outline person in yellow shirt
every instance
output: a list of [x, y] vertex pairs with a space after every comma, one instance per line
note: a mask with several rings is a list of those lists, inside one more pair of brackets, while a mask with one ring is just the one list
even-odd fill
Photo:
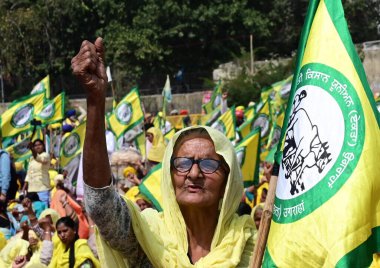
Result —
[[38, 194], [40, 201], [44, 202], [48, 208], [50, 201], [50, 188], [51, 190], [49, 174], [50, 160], [49, 154], [45, 152], [45, 148], [43, 140], [37, 139], [31, 144], [32, 156], [30, 160], [25, 181], [23, 188], [23, 192], [35, 192]]

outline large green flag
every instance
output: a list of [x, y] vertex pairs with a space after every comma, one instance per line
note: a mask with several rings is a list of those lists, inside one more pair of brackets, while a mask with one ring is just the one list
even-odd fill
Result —
[[83, 147], [85, 138], [86, 128], [86, 121], [84, 121], [78, 126], [69, 134], [63, 138], [60, 150], [61, 150], [60, 155], [60, 164], [63, 168], [64, 167], [69, 164], [71, 160], [82, 152]]
[[139, 186], [139, 188], [140, 192], [150, 200], [158, 211], [162, 211], [162, 198], [161, 191], [160, 186], [161, 188], [161, 183], [162, 163], [158, 163], [155, 167], [151, 169], [147, 175], [144, 178], [142, 182]]
[[58, 95], [52, 100], [47, 101], [44, 105], [43, 108], [39, 114], [37, 114], [36, 118], [42, 121], [43, 124], [52, 124], [59, 121], [63, 120], [65, 116], [64, 111], [65, 93], [63, 92]]
[[212, 113], [215, 109], [219, 108], [219, 109], [221, 108], [222, 100], [222, 84], [220, 80], [215, 87], [213, 91], [209, 102], [203, 105], [203, 109], [206, 114]]
[[238, 160], [240, 164], [243, 179], [244, 187], [248, 187], [253, 185], [257, 185], [259, 181], [259, 173], [260, 151], [260, 128], [257, 128], [250, 133], [247, 137], [238, 144], [235, 147], [236, 152]]
[[44, 104], [44, 93], [35, 93], [37, 94], [27, 96], [13, 102], [10, 108], [4, 112], [1, 116], [1, 137], [7, 137], [14, 136], [18, 134], [26, 131], [31, 128], [31, 122], [34, 118], [35, 115], [39, 113], [42, 109]]
[[297, 64], [277, 154], [276, 161], [280, 166], [272, 220], [263, 267], [368, 267], [372, 263], [373, 253], [380, 252], [380, 167], [379, 163], [380, 139], [380, 118], [361, 63], [351, 39], [345, 19], [341, 0], [311, 0], [309, 7], [299, 46]]
[[139, 94], [137, 88], [133, 88], [118, 104], [116, 108], [112, 113], [107, 119], [109, 126], [115, 135], [117, 140], [128, 131], [143, 123], [144, 117]]

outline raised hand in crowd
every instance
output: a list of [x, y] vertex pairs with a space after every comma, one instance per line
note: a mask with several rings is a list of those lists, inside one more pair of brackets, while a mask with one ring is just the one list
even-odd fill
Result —
[[80, 50], [76, 56], [72, 59], [71, 64], [73, 72], [87, 93], [87, 120], [85, 140], [83, 151], [83, 172], [84, 182], [90, 186], [98, 188], [104, 187], [110, 184], [111, 180], [111, 172], [109, 164], [106, 144], [104, 119], [105, 113], [105, 98], [107, 86], [107, 78], [105, 66], [105, 51], [103, 43], [103, 39], [99, 37], [94, 43], [87, 41], [82, 42]]

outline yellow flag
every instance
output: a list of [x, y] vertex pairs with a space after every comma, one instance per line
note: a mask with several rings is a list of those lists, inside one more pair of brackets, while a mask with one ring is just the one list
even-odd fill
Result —
[[39, 93], [27, 96], [12, 103], [11, 107], [7, 110], [1, 115], [1, 131], [2, 137], [6, 137], [13, 136], [19, 133], [29, 130], [31, 126], [30, 123], [33, 119], [35, 115], [39, 113], [42, 110], [44, 102], [44, 93]]
[[260, 109], [255, 116], [255, 117], [248, 121], [244, 123], [238, 128], [238, 132], [241, 138], [243, 139], [248, 136], [248, 134], [256, 128], [259, 127], [261, 128], [261, 138], [267, 137], [269, 135], [271, 123], [271, 111], [270, 104], [269, 100], [267, 100]]
[[235, 107], [232, 107], [219, 117], [214, 123], [210, 124], [211, 127], [218, 130], [223, 133], [224, 133], [226, 137], [230, 140], [235, 140], [236, 136], [236, 128], [235, 130], [236, 122], [235, 111]]
[[150, 200], [158, 211], [162, 211], [162, 198], [160, 186], [161, 184], [162, 163], [158, 163], [154, 168], [153, 167], [145, 177], [139, 187], [140, 192]]
[[310, 3], [298, 50], [297, 64], [278, 150], [275, 159], [280, 166], [273, 215], [263, 267], [367, 267], [371, 265], [373, 253], [380, 252], [380, 167], [379, 163], [380, 141], [380, 119], [363, 67], [350, 37], [341, 1], [337, 0], [312, 0]]
[[37, 139], [45, 140], [44, 139], [42, 130], [40, 127], [36, 127], [36, 130], [33, 136], [31, 135], [33, 134], [30, 130], [29, 132], [22, 140], [6, 148], [6, 151], [11, 155], [15, 162], [21, 162], [27, 160], [32, 156], [31, 151], [29, 148], [30, 141], [31, 142]]
[[44, 105], [42, 111], [35, 117], [40, 120], [41, 120], [43, 124], [52, 124], [57, 122], [63, 120], [65, 116], [64, 111], [65, 94], [63, 91], [62, 93], [58, 95], [52, 100], [47, 101]]
[[44, 78], [38, 83], [34, 86], [30, 94], [33, 94], [43, 92], [45, 93], [45, 97], [48, 98], [50, 98], [50, 76], [48, 75]]
[[139, 95], [137, 88], [133, 88], [118, 104], [116, 108], [113, 112], [107, 119], [109, 125], [118, 140], [126, 131], [127, 131], [142, 123], [144, 119], [144, 116]]
[[242, 173], [244, 186], [245, 188], [253, 185], [257, 185], [259, 181], [258, 182], [259, 177], [260, 147], [260, 130], [261, 129], [257, 128], [250, 133], [247, 137], [238, 144], [235, 147], [236, 152], [238, 160], [239, 161]]
[[167, 132], [164, 136], [164, 137], [167, 143], [168, 142], [169, 142], [176, 132], [176, 130], [177, 129], [173, 128]]
[[62, 167], [64, 167], [75, 157], [82, 152], [83, 147], [85, 138], [86, 128], [86, 121], [84, 121], [78, 126], [67, 136], [62, 140], [60, 158], [60, 162]]
[[213, 91], [209, 102], [203, 105], [203, 109], [206, 114], [212, 113], [215, 109], [219, 109], [221, 108], [222, 98], [222, 84], [220, 80], [215, 87]]
[[137, 135], [134, 140], [135, 146], [138, 149], [142, 156], [144, 161], [147, 159], [146, 150], [146, 143], [145, 132], [143, 131]]

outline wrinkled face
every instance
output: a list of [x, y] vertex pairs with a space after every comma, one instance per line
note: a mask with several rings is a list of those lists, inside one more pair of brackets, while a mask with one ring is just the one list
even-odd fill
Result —
[[67, 246], [71, 244], [74, 241], [76, 232], [75, 231], [75, 230], [67, 226], [63, 223], [60, 223], [57, 227], [57, 232], [58, 236], [62, 242], [64, 244]]
[[39, 154], [43, 152], [44, 151], [44, 147], [43, 143], [39, 142], [41, 141], [36, 141], [33, 146], [34, 150], [35, 151]]
[[[228, 174], [225, 170], [222, 165], [213, 173], [209, 174], [202, 173], [197, 163], [194, 163], [190, 170], [186, 172], [181, 172], [172, 167], [171, 169], [173, 186], [175, 191], [176, 199], [180, 207], [192, 206], [193, 207], [218, 207], [219, 200], [223, 197]], [[193, 158], [196, 160], [207, 158], [221, 161], [222, 157], [217, 154], [213, 143], [211, 139], [207, 137], [201, 137], [193, 135], [190, 135], [182, 139], [173, 153], [173, 157], [182, 157]]]

